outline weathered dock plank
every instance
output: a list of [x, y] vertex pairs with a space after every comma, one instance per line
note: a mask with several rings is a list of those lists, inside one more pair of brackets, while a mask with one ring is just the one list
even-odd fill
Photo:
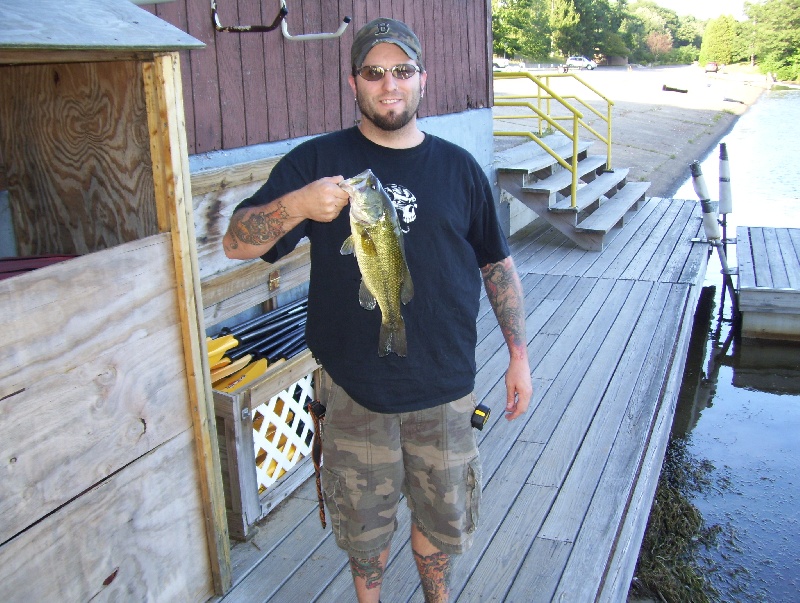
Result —
[[[478, 326], [476, 397], [494, 410], [488, 426], [477, 434], [484, 472], [483, 511], [473, 548], [457, 560], [452, 578], [452, 601], [619, 601], [627, 592], [665, 447], [683, 367], [694, 308], [708, 257], [708, 245], [691, 243], [702, 227], [698, 203], [649, 198], [601, 252], [583, 252], [554, 229], [533, 225], [513, 238], [510, 245], [524, 285], [530, 366], [535, 390], [530, 410], [524, 418], [513, 422], [503, 421], [507, 356], [504, 341], [486, 297], [482, 299]], [[239, 585], [225, 599], [232, 602], [301, 600], [325, 603], [355, 601], [346, 556], [336, 548], [329, 530], [319, 527], [313, 484], [307, 484], [269, 515], [251, 542], [237, 545], [233, 553]], [[411, 516], [403, 502], [383, 587], [383, 600], [423, 601], [408, 536]], [[785, 263], [787, 279], [794, 270]]]
[[739, 307], [742, 317], [742, 336], [752, 338], [800, 340], [800, 261], [797, 256], [800, 245], [800, 229], [756, 227], [739, 226], [737, 231], [738, 295]]

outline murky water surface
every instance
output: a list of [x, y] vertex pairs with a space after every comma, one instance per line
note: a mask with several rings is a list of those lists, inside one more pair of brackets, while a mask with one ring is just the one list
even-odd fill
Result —
[[[714, 306], [707, 337], [694, 361], [696, 378], [688, 375], [672, 432], [687, 436], [690, 450], [698, 459], [707, 459], [715, 466], [716, 482], [725, 486], [712, 488], [693, 499], [708, 524], [718, 524], [723, 528], [718, 549], [709, 553], [721, 570], [710, 576], [724, 601], [800, 602], [800, 344], [774, 344], [746, 342], [740, 345], [728, 340], [731, 328], [729, 299], [722, 301], [720, 267], [715, 255], [709, 263], [707, 285], [716, 287]], [[735, 225], [789, 227], [800, 227], [800, 91], [773, 91], [766, 93], [737, 123], [725, 139], [729, 155], [734, 213], [728, 217], [728, 237], [735, 237]], [[716, 148], [701, 165], [711, 198], [718, 200], [719, 152]], [[676, 198], [697, 199], [687, 167], [687, 180], [675, 194]], [[729, 265], [736, 266], [735, 246], [729, 246]]]

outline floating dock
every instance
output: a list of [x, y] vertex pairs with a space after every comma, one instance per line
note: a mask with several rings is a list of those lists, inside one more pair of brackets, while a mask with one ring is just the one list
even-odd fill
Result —
[[737, 230], [738, 293], [739, 310], [742, 317], [742, 338], [800, 340], [800, 228], [776, 228], [739, 226]]
[[[451, 601], [575, 601], [624, 601], [634, 570], [671, 427], [699, 293], [705, 277], [708, 247], [691, 243], [703, 230], [697, 202], [653, 198], [647, 200], [601, 252], [585, 252], [552, 228], [535, 224], [512, 237], [512, 251], [526, 294], [528, 348], [535, 392], [528, 414], [512, 423], [502, 418], [505, 399], [504, 373], [509, 359], [503, 338], [486, 297], [482, 301], [478, 332], [476, 396], [493, 410], [488, 426], [478, 434], [484, 485], [481, 517], [473, 548], [458, 559], [453, 569]], [[237, 603], [294, 601], [336, 603], [355, 600], [346, 554], [336, 547], [331, 531], [320, 526], [313, 477], [260, 522], [252, 539], [235, 545], [231, 554], [235, 586], [223, 600]], [[383, 586], [383, 601], [423, 601], [417, 572], [409, 546], [409, 510], [401, 502], [396, 533]]]

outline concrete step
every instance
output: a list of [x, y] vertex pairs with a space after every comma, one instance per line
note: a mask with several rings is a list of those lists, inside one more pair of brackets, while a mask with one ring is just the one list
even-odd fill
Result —
[[622, 226], [626, 215], [629, 211], [638, 209], [639, 203], [644, 200], [646, 191], [650, 187], [650, 182], [637, 182], [635, 183], [627, 183], [610, 198], [604, 202], [591, 214], [585, 219], [578, 223], [576, 227], [576, 232], [587, 232], [605, 234], [617, 226]]

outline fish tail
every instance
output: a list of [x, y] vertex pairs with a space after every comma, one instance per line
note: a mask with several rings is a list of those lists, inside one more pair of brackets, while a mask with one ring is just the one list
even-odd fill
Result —
[[389, 352], [393, 352], [399, 356], [407, 356], [407, 345], [405, 324], [401, 316], [398, 321], [392, 322], [382, 322], [381, 325], [379, 339], [379, 356], [386, 356]]

